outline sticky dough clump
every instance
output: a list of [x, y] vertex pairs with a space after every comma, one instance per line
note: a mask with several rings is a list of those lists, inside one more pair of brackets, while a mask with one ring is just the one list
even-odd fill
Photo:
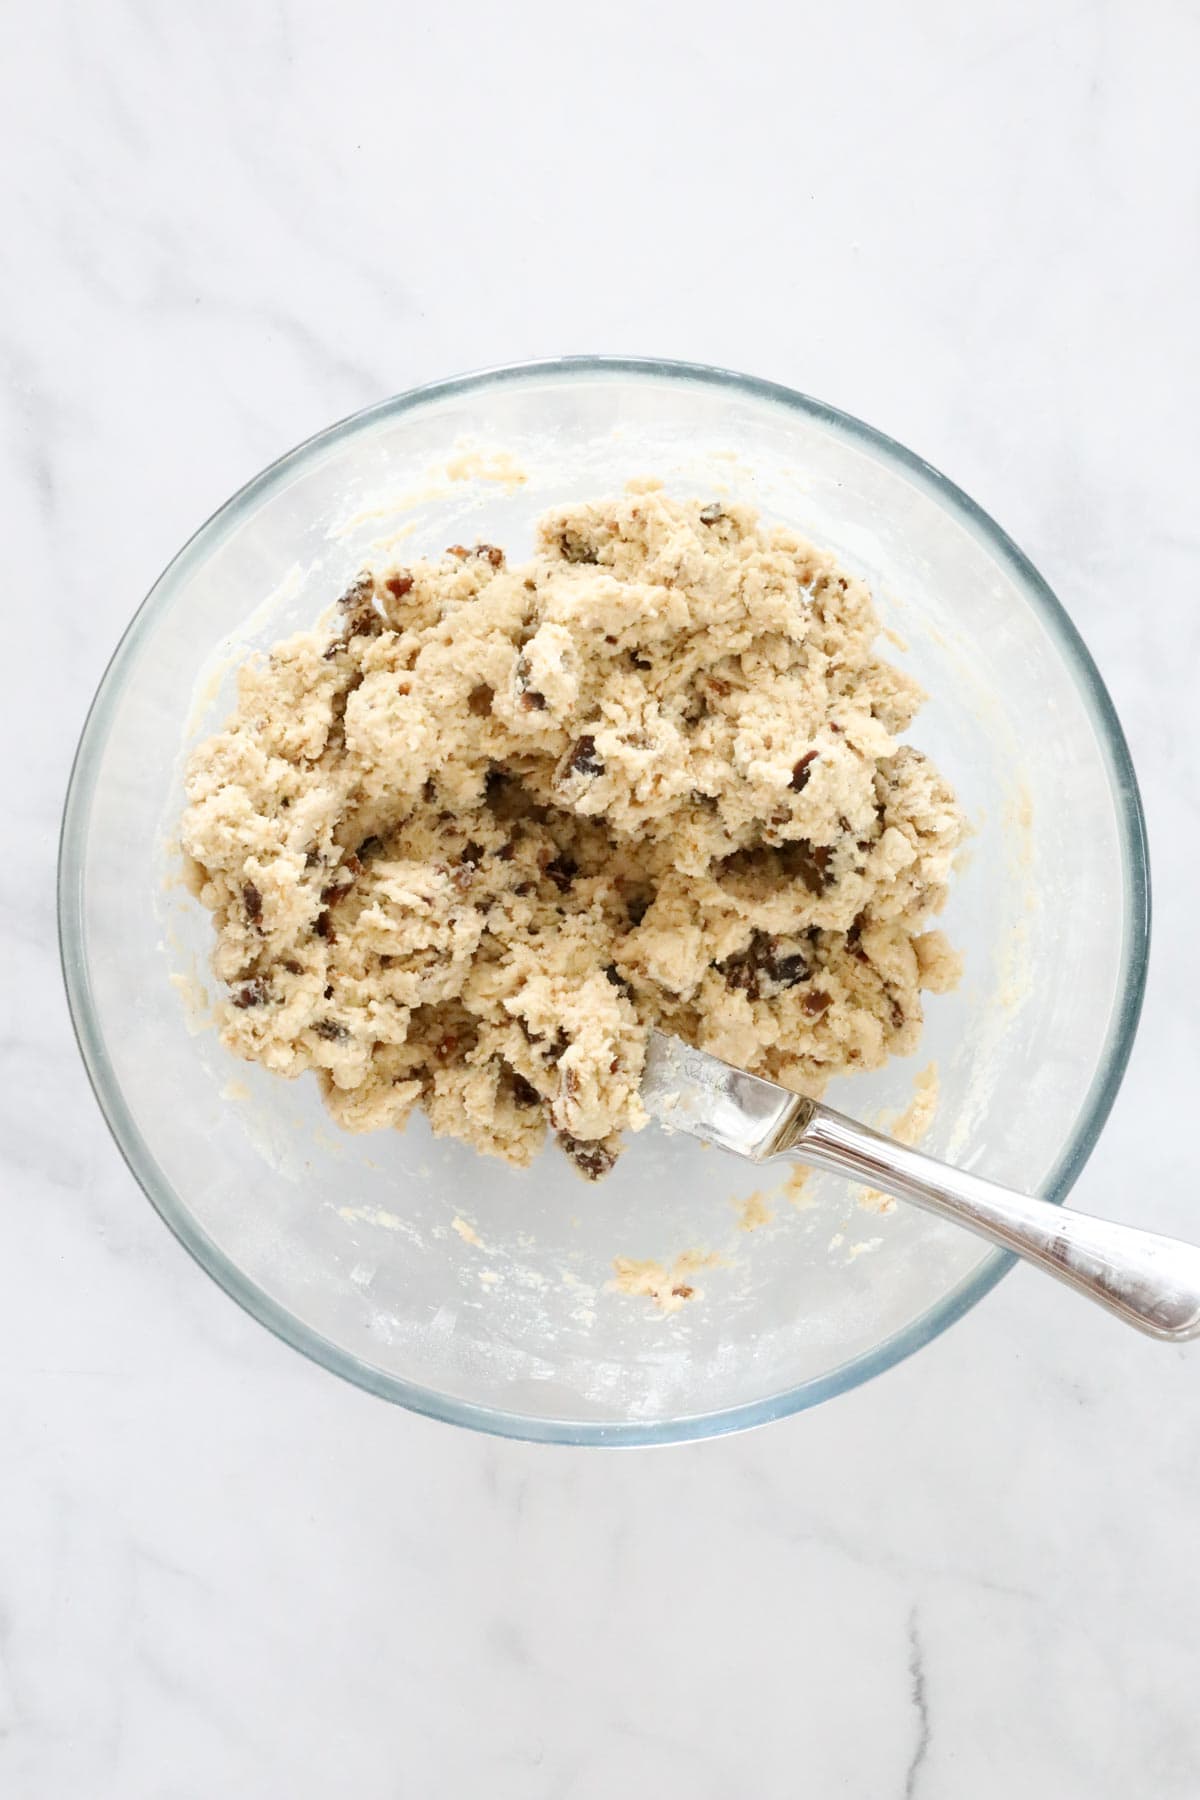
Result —
[[873, 1068], [917, 1045], [923, 988], [941, 992], [957, 979], [958, 959], [928, 922], [940, 907], [963, 822], [950, 787], [922, 753], [898, 742], [923, 698], [915, 682], [872, 654], [877, 625], [867, 588], [790, 530], [765, 527], [745, 504], [675, 501], [644, 481], [614, 500], [557, 508], [540, 522], [535, 557], [513, 568], [495, 545], [454, 546], [438, 559], [364, 572], [340, 599], [335, 629], [295, 635], [242, 667], [235, 715], [191, 756], [182, 836], [194, 889], [214, 916], [221, 1038], [231, 1050], [289, 1079], [314, 1068], [333, 1117], [355, 1132], [402, 1125], [419, 1104], [435, 1129], [521, 1167], [533, 1160], [549, 1126], [584, 1175], [610, 1168], [625, 1130], [645, 1123], [637, 1091], [651, 1024], [814, 1097], [837, 1072]]

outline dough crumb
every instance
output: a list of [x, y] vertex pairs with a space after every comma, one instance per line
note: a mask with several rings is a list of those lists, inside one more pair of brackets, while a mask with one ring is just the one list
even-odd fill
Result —
[[[582, 1178], [601, 1179], [646, 1118], [638, 1090], [651, 1025], [814, 1098], [835, 1073], [876, 1068], [920, 1039], [923, 990], [941, 992], [957, 978], [959, 960], [930, 921], [942, 905], [964, 823], [949, 786], [921, 751], [899, 741], [923, 699], [917, 684], [874, 654], [878, 624], [867, 589], [823, 551], [730, 498], [674, 500], [650, 477], [607, 501], [559, 506], [540, 520], [534, 557], [514, 567], [495, 543], [450, 544], [440, 555], [364, 568], [341, 594], [332, 625], [295, 635], [243, 664], [234, 716], [191, 756], [180, 836], [192, 889], [214, 916], [218, 1030], [227, 1048], [289, 1080], [313, 1070], [336, 1123], [353, 1132], [401, 1128], [419, 1106], [434, 1129], [521, 1168], [529, 1165], [550, 1133]], [[461, 478], [518, 479], [503, 459], [464, 452]]]
[[615, 1280], [609, 1284], [613, 1290], [629, 1296], [650, 1298], [662, 1313], [670, 1314], [678, 1311], [689, 1301], [703, 1298], [703, 1290], [695, 1285], [692, 1278], [699, 1270], [717, 1265], [720, 1260], [716, 1253], [690, 1250], [678, 1256], [669, 1271], [661, 1262], [620, 1257], [614, 1259]]
[[761, 1191], [756, 1191], [744, 1199], [735, 1202], [739, 1210], [738, 1229], [744, 1232], [751, 1232], [771, 1222], [774, 1216], [768, 1205], [767, 1196]]
[[800, 1210], [806, 1210], [815, 1205], [815, 1198], [806, 1191], [812, 1172], [811, 1168], [798, 1165], [792, 1169], [779, 1191], [793, 1206]]
[[474, 1228], [464, 1219], [456, 1216], [452, 1221], [452, 1229], [459, 1235], [462, 1240], [470, 1245], [482, 1248], [482, 1242]]

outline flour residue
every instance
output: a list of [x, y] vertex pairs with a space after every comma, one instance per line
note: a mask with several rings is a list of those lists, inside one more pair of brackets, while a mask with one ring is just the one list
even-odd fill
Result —
[[405, 1222], [398, 1216], [386, 1210], [367, 1205], [358, 1207], [342, 1206], [337, 1209], [339, 1217], [349, 1223], [366, 1223], [385, 1229], [396, 1231], [405, 1230]]
[[779, 1194], [798, 1210], [807, 1210], [816, 1204], [815, 1198], [806, 1190], [812, 1173], [811, 1168], [796, 1164], [778, 1190]]
[[180, 996], [183, 1006], [186, 1027], [190, 1036], [196, 1036], [206, 1031], [213, 1022], [208, 991], [195, 975], [175, 972], [169, 975], [169, 983]]
[[479, 481], [501, 484], [510, 492], [527, 483], [528, 476], [509, 452], [501, 450], [466, 450], [449, 459], [444, 466], [445, 477], [454, 482]]
[[[920, 1143], [929, 1130], [936, 1112], [940, 1087], [937, 1063], [931, 1063], [914, 1078], [914, 1093], [908, 1105], [891, 1124], [882, 1126], [897, 1142], [913, 1147]], [[866, 1209], [881, 1214], [893, 1212], [897, 1203], [893, 1198], [873, 1188], [863, 1188], [859, 1194], [859, 1204]]]
[[[375, 522], [393, 519], [407, 512], [456, 497], [453, 490], [460, 484], [479, 482], [500, 486], [510, 494], [529, 482], [528, 473], [510, 452], [500, 448], [479, 448], [463, 445], [443, 462], [430, 465], [414, 486], [396, 489], [364, 504], [330, 527], [327, 536], [335, 541]], [[392, 535], [397, 538], [408, 533], [412, 526], [400, 528]]]

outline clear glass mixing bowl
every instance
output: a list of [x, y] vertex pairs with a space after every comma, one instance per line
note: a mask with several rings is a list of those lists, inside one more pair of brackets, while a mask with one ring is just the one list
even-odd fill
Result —
[[[401, 532], [414, 553], [483, 538], [522, 555], [543, 506], [613, 491], [632, 475], [655, 473], [675, 492], [742, 497], [829, 547], [873, 585], [885, 625], [909, 646], [894, 653], [931, 695], [911, 734], [953, 780], [975, 828], [943, 922], [967, 961], [958, 993], [931, 1001], [919, 1056], [831, 1089], [830, 1100], [869, 1119], [892, 1118], [913, 1096], [915, 1071], [937, 1061], [941, 1095], [926, 1147], [1003, 1181], [1061, 1200], [1074, 1182], [1106, 1116], [1127, 1059], [1141, 999], [1148, 943], [1147, 867], [1139, 797], [1122, 732], [1087, 650], [1045, 583], [999, 528], [936, 470], [864, 425], [791, 391], [722, 370], [668, 363], [582, 358], [498, 370], [413, 391], [328, 429], [260, 474], [199, 530], [158, 581], [119, 645], [86, 722], [67, 797], [60, 863], [60, 928], [69, 1001], [90, 1078], [120, 1149], [154, 1205], [201, 1265], [257, 1319], [328, 1368], [412, 1409], [503, 1434], [577, 1443], [668, 1442], [734, 1429], [798, 1410], [871, 1377], [944, 1330], [997, 1281], [1009, 1259], [913, 1210], [871, 1213], [844, 1183], [814, 1176], [795, 1205], [777, 1174], [647, 1130], [605, 1182], [587, 1187], [553, 1150], [520, 1175], [431, 1136], [420, 1119], [403, 1134], [339, 1135], [307, 1080], [291, 1085], [231, 1059], [198, 1023], [210, 921], [171, 878], [184, 748], [223, 719], [239, 657], [314, 619], [376, 544]], [[722, 1259], [691, 1279], [703, 1292], [672, 1317], [610, 1288], [615, 1255], [671, 1261], [696, 1248]], [[772, 1220], [752, 1234], [739, 1229], [739, 1201], [762, 1189]]]

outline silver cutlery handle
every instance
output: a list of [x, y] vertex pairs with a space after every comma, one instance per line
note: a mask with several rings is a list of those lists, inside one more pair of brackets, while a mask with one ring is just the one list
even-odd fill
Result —
[[801, 1109], [788, 1151], [800, 1161], [853, 1178], [963, 1226], [1040, 1267], [1151, 1336], [1179, 1342], [1200, 1335], [1200, 1248], [1185, 1242], [1070, 1211], [1046, 1201], [1023, 1196], [970, 1173], [954, 1169], [814, 1102], [807, 1114]]

